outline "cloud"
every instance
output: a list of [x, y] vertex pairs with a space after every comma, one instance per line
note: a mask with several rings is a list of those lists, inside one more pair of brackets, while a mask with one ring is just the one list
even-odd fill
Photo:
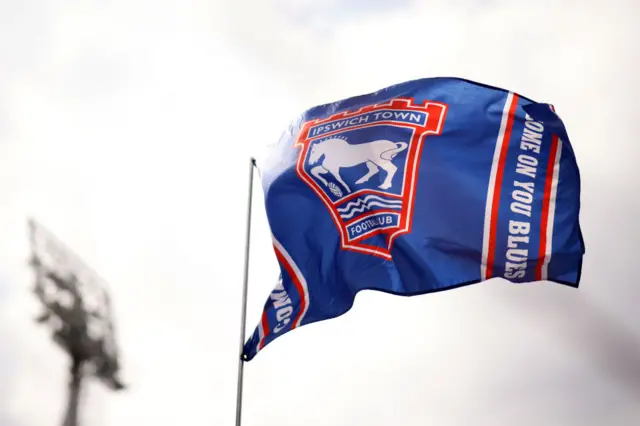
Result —
[[[426, 424], [632, 424], [637, 417], [637, 383], [632, 354], [639, 349], [627, 342], [637, 335], [634, 242], [640, 236], [634, 224], [639, 211], [634, 137], [637, 95], [636, 2], [514, 2], [442, 1], [399, 3], [394, 7], [370, 3], [255, 1], [218, 2], [138, 1], [121, 2], [0, 3], [0, 47], [10, 66], [0, 68], [0, 259], [12, 291], [0, 300], [1, 371], [0, 424], [32, 426], [47, 425], [61, 415], [66, 364], [63, 354], [31, 320], [38, 307], [28, 291], [32, 279], [25, 266], [27, 251], [25, 215], [33, 213], [105, 276], [113, 293], [126, 382], [132, 384], [128, 392], [116, 396], [93, 384], [85, 400], [87, 421], [96, 425], [229, 423], [233, 420], [248, 158], [261, 146], [276, 139], [290, 118], [308, 106], [374, 90], [414, 77], [456, 75], [516, 90], [537, 100], [554, 102], [567, 125], [583, 174], [583, 229], [588, 247], [581, 290], [575, 291], [548, 284], [515, 287], [498, 281], [435, 295], [408, 299], [363, 291], [348, 315], [288, 334], [246, 366], [245, 425], [294, 424]], [[277, 272], [259, 189], [256, 185], [247, 330], [252, 331]]]

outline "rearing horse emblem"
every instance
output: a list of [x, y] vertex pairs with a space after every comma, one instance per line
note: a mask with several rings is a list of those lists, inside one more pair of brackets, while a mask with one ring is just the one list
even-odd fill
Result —
[[303, 124], [294, 145], [299, 151], [295, 172], [319, 197], [330, 213], [339, 231], [342, 249], [378, 256], [387, 259], [391, 259], [391, 251], [395, 238], [410, 231], [413, 211], [414, 194], [420, 165], [419, 161], [428, 135], [439, 135], [442, 131], [447, 109], [445, 104], [429, 101], [417, 105], [412, 99], [396, 98], [385, 103], [365, 106], [355, 111], [342, 112], [325, 118], [310, 120]]

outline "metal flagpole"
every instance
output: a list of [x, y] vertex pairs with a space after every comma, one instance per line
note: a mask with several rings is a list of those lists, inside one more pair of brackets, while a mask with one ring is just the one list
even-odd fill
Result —
[[250, 164], [247, 217], [245, 249], [244, 268], [244, 275], [242, 299], [241, 317], [240, 340], [238, 366], [237, 399], [236, 408], [236, 426], [241, 426], [241, 421], [243, 386], [243, 370], [244, 364], [243, 355], [243, 351], [245, 340], [246, 314], [249, 263], [250, 243], [251, 218], [252, 200], [253, 176], [254, 167], [256, 167], [255, 159], [251, 158]]

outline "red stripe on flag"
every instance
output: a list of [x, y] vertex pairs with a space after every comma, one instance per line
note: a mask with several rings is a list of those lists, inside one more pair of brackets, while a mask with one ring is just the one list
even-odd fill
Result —
[[260, 350], [264, 347], [265, 338], [269, 332], [269, 327], [266, 309], [263, 312], [261, 320], [262, 327], [263, 331], [263, 335], [258, 345], [258, 350]]
[[540, 245], [538, 255], [538, 259], [536, 267], [536, 280], [542, 280], [542, 271], [545, 260], [547, 244], [547, 230], [549, 223], [549, 213], [551, 190], [553, 180], [555, 161], [558, 148], [558, 137], [554, 134], [552, 137], [552, 142], [546, 172], [542, 209], [542, 213], [540, 229]]
[[491, 211], [490, 235], [487, 259], [486, 279], [491, 278], [493, 274], [495, 255], [495, 246], [497, 230], [497, 225], [500, 201], [501, 190], [504, 173], [505, 164], [513, 127], [515, 117], [515, 113], [518, 105], [518, 95], [514, 94], [508, 115], [508, 119], [502, 143], [495, 183]]
[[300, 304], [299, 311], [297, 315], [295, 320], [292, 325], [292, 329], [296, 328], [299, 320], [305, 310], [306, 304], [305, 293], [304, 288], [302, 284], [296, 274], [293, 268], [286, 259], [285, 257], [274, 244], [274, 249], [278, 260], [285, 268], [292, 280], [300, 297]]

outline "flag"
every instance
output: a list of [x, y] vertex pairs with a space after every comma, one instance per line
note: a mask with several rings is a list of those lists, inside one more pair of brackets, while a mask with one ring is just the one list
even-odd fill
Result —
[[580, 179], [576, 159], [564, 125], [552, 105], [539, 103], [513, 92], [458, 78], [428, 78], [397, 84], [372, 93], [311, 108], [296, 118], [259, 164], [273, 246], [281, 272], [279, 282], [269, 296], [257, 328], [245, 344], [243, 358], [248, 361], [273, 340], [300, 326], [336, 317], [350, 310], [357, 292], [367, 289], [408, 296], [447, 290], [499, 277], [515, 283], [550, 281], [578, 288], [585, 245], [579, 225]]

